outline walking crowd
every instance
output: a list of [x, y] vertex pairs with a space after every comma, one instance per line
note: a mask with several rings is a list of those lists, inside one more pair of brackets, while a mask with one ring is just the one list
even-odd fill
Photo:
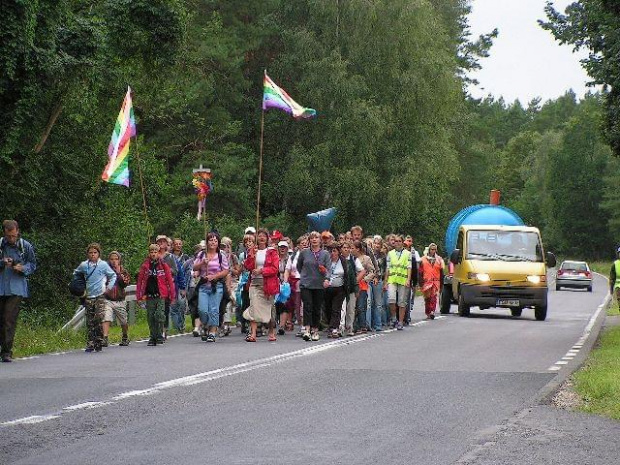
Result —
[[[400, 330], [409, 325], [417, 288], [424, 296], [426, 319], [434, 318], [444, 273], [444, 262], [437, 252], [437, 245], [431, 242], [421, 256], [413, 246], [412, 237], [397, 234], [365, 236], [361, 226], [353, 226], [350, 230], [335, 237], [330, 231], [312, 232], [293, 240], [277, 230], [246, 228], [242, 241], [234, 251], [231, 239], [212, 231], [188, 254], [184, 252], [182, 239], [159, 235], [150, 247], [137, 275], [136, 299], [146, 311], [149, 333], [148, 346], [165, 344], [169, 330], [186, 333], [186, 314], [191, 316], [193, 335], [213, 344], [219, 337], [229, 336], [236, 325], [249, 343], [264, 335], [270, 342], [298, 328], [296, 335], [306, 341], [318, 341], [322, 334], [335, 338], [392, 328]], [[86, 250], [86, 258], [74, 271], [70, 290], [80, 298], [84, 307], [87, 330], [86, 352], [98, 352], [108, 345], [110, 325], [117, 319], [122, 331], [120, 347], [130, 344], [126, 291], [133, 278], [123, 265], [123, 255], [117, 251], [108, 252], [106, 261], [102, 259], [102, 247], [97, 243], [90, 243]], [[28, 296], [27, 277], [36, 270], [36, 261], [32, 245], [20, 237], [16, 221], [5, 220], [0, 247], [0, 359], [10, 362], [20, 300]]]
[[[256, 342], [258, 337], [265, 335], [270, 342], [298, 328], [296, 335], [307, 341], [318, 341], [322, 333], [331, 339], [390, 328], [400, 330], [409, 325], [417, 288], [424, 296], [426, 319], [434, 318], [444, 273], [444, 262], [437, 252], [437, 245], [431, 242], [421, 256], [413, 246], [412, 237], [397, 234], [366, 236], [359, 225], [336, 237], [329, 231], [308, 233], [294, 241], [277, 230], [246, 228], [242, 241], [234, 252], [232, 240], [215, 232], [208, 233], [205, 240], [195, 246], [191, 255], [184, 253], [182, 239], [159, 235], [151, 246], [137, 276], [136, 297], [146, 309], [150, 335], [148, 345], [155, 346], [165, 343], [169, 329], [182, 333], [186, 332], [185, 315], [191, 315], [194, 336], [210, 343], [230, 334], [236, 325], [248, 342]], [[88, 332], [87, 351], [99, 351], [108, 345], [108, 333], [111, 322], [117, 317], [122, 329], [121, 347], [129, 344], [125, 289], [132, 279], [123, 267], [121, 253], [114, 251], [109, 253], [107, 262], [100, 259], [101, 247], [95, 242], [87, 247], [87, 259], [73, 272], [86, 280], [84, 303]]]

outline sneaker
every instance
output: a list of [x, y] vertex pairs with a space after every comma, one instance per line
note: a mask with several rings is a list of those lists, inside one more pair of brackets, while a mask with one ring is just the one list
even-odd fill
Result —
[[281, 327], [278, 330], [278, 335], [282, 336], [285, 335], [285, 329]]
[[199, 337], [200, 335], [200, 329], [199, 327], [195, 327], [192, 332], [193, 337]]
[[208, 336], [210, 336], [206, 333], [203, 333], [201, 336], [201, 340], [204, 342], [208, 340]]
[[355, 334], [353, 330], [351, 329], [350, 329], [346, 332], [346, 336], [349, 337], [353, 337]]
[[162, 336], [163, 337], [158, 337], [156, 340], [157, 344], [161, 344], [160, 345], [165, 343], [166, 341], [164, 337]]
[[316, 331], [311, 334], [311, 340], [314, 341], [319, 341], [320, 337], [320, 335], [318, 331]]
[[10, 355], [6, 354], [5, 354], [1, 356], [1, 361], [4, 363], [9, 363], [13, 361], [12, 357]]
[[127, 335], [123, 335], [122, 338], [121, 342], [120, 342], [119, 346], [128, 346], [129, 344], [129, 339]]
[[109, 345], [108, 336], [104, 336], [103, 339], [102, 343], [102, 347], [108, 347]]
[[302, 336], [304, 340], [305, 341], [309, 341], [311, 340], [311, 336], [310, 332], [306, 331], [305, 331]]
[[102, 350], [102, 345], [95, 345], [94, 349], [96, 353], [97, 352], [101, 352]]
[[399, 331], [404, 329], [403, 327], [403, 323], [402, 325], [399, 321], [396, 325], [396, 329], [399, 330]]
[[215, 342], [216, 340], [216, 335], [211, 333], [207, 335], [206, 342]]
[[156, 340], [154, 339], [149, 339], [148, 343], [147, 341], [147, 346], [156, 346], [157, 344]]
[[84, 352], [89, 353], [93, 352], [94, 350], [94, 346], [90, 345], [87, 345], [87, 346], [84, 351]]
[[330, 333], [330, 337], [333, 338], [339, 338], [340, 336], [340, 334], [338, 330], [336, 329], [332, 329]]

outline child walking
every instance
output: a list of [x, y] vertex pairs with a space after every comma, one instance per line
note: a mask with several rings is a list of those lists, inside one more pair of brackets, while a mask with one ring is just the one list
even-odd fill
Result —
[[165, 303], [168, 297], [173, 304], [176, 295], [175, 291], [174, 282], [170, 268], [159, 256], [159, 247], [156, 243], [149, 246], [149, 255], [140, 267], [137, 284], [136, 293], [136, 297], [138, 301], [146, 300], [147, 318], [149, 327], [150, 337], [147, 346], [154, 346], [158, 344], [163, 344], [164, 340], [162, 336], [165, 319]]

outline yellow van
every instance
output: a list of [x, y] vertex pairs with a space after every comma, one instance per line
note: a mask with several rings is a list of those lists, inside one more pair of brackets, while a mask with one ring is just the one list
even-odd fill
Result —
[[459, 228], [456, 247], [449, 258], [455, 269], [452, 278], [452, 294], [458, 305], [458, 313], [462, 316], [469, 316], [471, 306], [477, 306], [482, 310], [492, 307], [508, 308], [513, 316], [521, 316], [523, 308], [534, 308], [535, 318], [540, 321], [545, 320], [547, 315], [547, 266], [554, 267], [557, 260], [552, 253], [545, 254], [539, 230], [534, 227], [521, 226], [475, 225], [464, 225]]

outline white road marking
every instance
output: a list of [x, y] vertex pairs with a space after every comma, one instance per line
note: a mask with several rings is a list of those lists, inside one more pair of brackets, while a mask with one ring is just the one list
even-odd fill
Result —
[[606, 309], [612, 296], [608, 293], [602, 303], [598, 306], [596, 311], [589, 320], [582, 334], [576, 344], [574, 344], [564, 357], [546, 370], [551, 371], [559, 371], [563, 365], [567, 365], [569, 360], [573, 360], [578, 353], [582, 349], [590, 334], [598, 316], [603, 309]]
[[36, 415], [14, 420], [5, 422], [0, 425], [3, 426], [9, 426], [30, 424], [34, 424], [39, 423], [57, 418], [61, 415], [57, 414], [51, 414], [49, 415]]
[[[58, 418], [62, 415], [71, 412], [108, 406], [129, 398], [154, 395], [168, 389], [180, 387], [186, 387], [271, 366], [275, 364], [298, 358], [312, 355], [336, 348], [344, 347], [376, 338], [397, 331], [396, 329], [390, 329], [381, 332], [352, 337], [309, 346], [302, 349], [269, 357], [179, 378], [157, 383], [146, 389], [129, 391], [116, 395], [105, 401], [89, 401], [65, 407], [59, 412], [47, 415], [36, 415], [0, 423], [0, 428], [23, 424], [34, 424]], [[409, 326], [415, 327], [427, 324], [430, 320], [423, 320]], [[437, 316], [436, 321], [447, 317]]]
[[83, 402], [85, 403], [78, 404], [71, 406], [65, 407], [64, 406], [63, 411], [70, 411], [81, 410], [92, 409], [101, 407], [111, 404], [108, 402]]

